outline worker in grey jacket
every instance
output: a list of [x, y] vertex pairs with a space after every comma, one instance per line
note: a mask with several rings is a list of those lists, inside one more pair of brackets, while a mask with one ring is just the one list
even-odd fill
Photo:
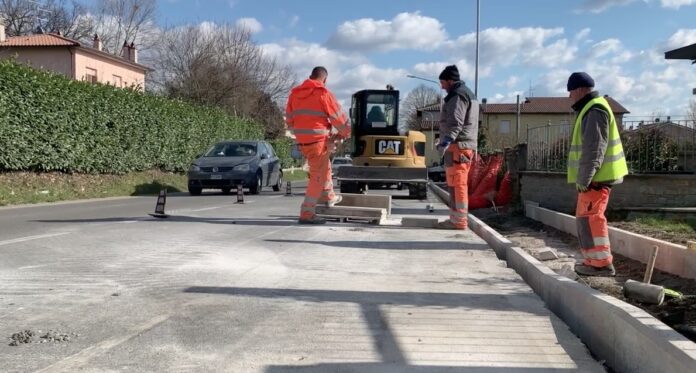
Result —
[[466, 229], [468, 225], [468, 193], [467, 182], [471, 161], [477, 148], [479, 107], [476, 97], [460, 78], [456, 65], [450, 65], [443, 70], [439, 77], [441, 87], [447, 91], [447, 95], [444, 100], [439, 125], [439, 136], [440, 140], [437, 148], [440, 153], [444, 153], [444, 161], [447, 183], [450, 195], [450, 219], [438, 224], [438, 228], [445, 229]]
[[576, 72], [569, 77], [567, 88], [577, 114], [571, 142], [568, 161], [568, 182], [575, 185], [578, 195], [576, 210], [576, 223], [580, 248], [584, 258], [584, 262], [574, 268], [579, 275], [594, 276], [611, 276], [615, 275], [605, 214], [612, 186], [622, 182], [623, 178], [628, 172], [617, 124], [608, 101], [593, 90], [594, 80], [586, 72]]

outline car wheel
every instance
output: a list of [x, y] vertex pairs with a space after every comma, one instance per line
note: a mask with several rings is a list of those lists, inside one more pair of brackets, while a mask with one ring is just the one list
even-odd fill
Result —
[[276, 192], [281, 190], [282, 186], [282, 182], [283, 182], [282, 178], [283, 176], [282, 171], [279, 171], [278, 179], [276, 184], [273, 186], [273, 190], [276, 191]]
[[201, 195], [202, 191], [202, 188], [198, 187], [190, 187], [192, 186], [188, 187], [189, 194], [193, 196], [197, 196]]
[[232, 188], [230, 187], [223, 187], [225, 188], [221, 188], [222, 193], [228, 195], [226, 194], [230, 194]]
[[250, 190], [250, 194], [254, 195], [259, 194], [262, 188], [262, 175], [260, 172], [256, 174], [256, 181], [255, 185], [251, 185], [249, 188]]

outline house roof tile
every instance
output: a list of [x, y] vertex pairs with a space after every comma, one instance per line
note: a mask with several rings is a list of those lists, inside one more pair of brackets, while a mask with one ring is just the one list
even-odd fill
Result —
[[4, 42], [0, 42], [0, 47], [36, 47], [59, 46], [80, 46], [81, 44], [77, 41], [55, 34], [50, 33], [46, 34], [40, 34], [21, 36], [11, 37], [7, 38]]
[[[568, 97], [530, 97], [521, 103], [521, 113], [526, 114], [564, 114], [573, 112], [571, 99]], [[516, 113], [516, 103], [488, 103], [482, 106], [482, 113], [491, 114], [499, 114]], [[611, 97], [605, 95], [613, 112], [617, 114], [625, 114], [630, 112], [627, 109]], [[439, 104], [432, 104], [419, 109], [423, 111], [439, 111], [440, 107]]]

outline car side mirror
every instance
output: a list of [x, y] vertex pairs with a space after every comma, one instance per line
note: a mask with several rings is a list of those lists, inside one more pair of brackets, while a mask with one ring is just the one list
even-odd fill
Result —
[[194, 157], [196, 158], [200, 158], [204, 155], [202, 154], [198, 154]]
[[263, 161], [263, 159], [268, 159], [268, 155], [264, 153], [263, 154], [262, 153], [260, 157]]

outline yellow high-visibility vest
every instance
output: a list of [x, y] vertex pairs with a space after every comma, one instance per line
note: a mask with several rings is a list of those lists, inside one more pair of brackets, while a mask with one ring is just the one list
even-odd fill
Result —
[[600, 96], [591, 100], [585, 105], [576, 118], [570, 149], [568, 160], [568, 168], [567, 177], [568, 183], [576, 183], [582, 149], [582, 120], [588, 110], [596, 105], [602, 106], [609, 116], [608, 139], [607, 147], [602, 165], [592, 178], [592, 182], [597, 182], [617, 180], [628, 174], [628, 170], [618, 128], [612, 111], [609, 104], [605, 98]]

